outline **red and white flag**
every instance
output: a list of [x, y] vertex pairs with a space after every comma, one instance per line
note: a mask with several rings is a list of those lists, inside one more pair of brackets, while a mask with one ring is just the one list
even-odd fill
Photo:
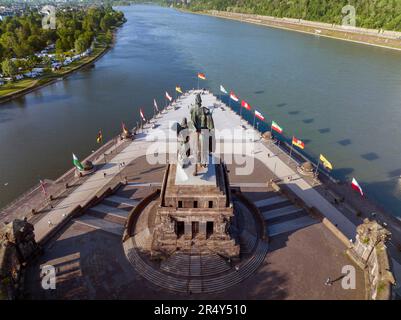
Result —
[[41, 189], [44, 195], [47, 196], [47, 192], [45, 186], [45, 182], [42, 180], [40, 180], [40, 183]]
[[248, 110], [251, 110], [251, 107], [246, 101], [242, 100], [241, 105], [243, 107]]
[[127, 130], [126, 126], [124, 122], [122, 122], [122, 129], [124, 133], [128, 133], [128, 128]]
[[140, 115], [142, 119], [142, 120], [146, 122], [146, 119], [142, 110], [141, 108], [140, 110]]
[[156, 101], [154, 98], [154, 108], [155, 108], [158, 113], [159, 111], [158, 106]]
[[363, 190], [362, 189], [358, 183], [355, 178], [353, 178], [351, 183], [351, 187], [355, 190], [359, 192], [361, 196], [364, 196]]
[[231, 92], [230, 90], [230, 98], [235, 101], [238, 102], [239, 100], [239, 99], [232, 90]]
[[165, 95], [165, 96], [171, 103], [172, 99], [172, 98], [166, 90]]
[[254, 113], [257, 118], [263, 121], [265, 120], [264, 116], [258, 111], [256, 110], [255, 109]]

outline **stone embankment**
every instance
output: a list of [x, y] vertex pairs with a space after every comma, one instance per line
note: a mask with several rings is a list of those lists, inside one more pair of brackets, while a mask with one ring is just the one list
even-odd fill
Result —
[[300, 19], [282, 18], [268, 16], [230, 12], [213, 10], [197, 12], [194, 13], [203, 14], [250, 23], [295, 31], [312, 34], [319, 36], [332, 38], [381, 47], [390, 49], [401, 50], [401, 32], [393, 31], [370, 29], [325, 23], [304, 20]]

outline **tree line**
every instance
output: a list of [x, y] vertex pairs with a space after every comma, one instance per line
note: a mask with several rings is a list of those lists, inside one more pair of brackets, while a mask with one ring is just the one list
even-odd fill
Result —
[[[175, 4], [185, 5], [190, 9], [195, 11], [204, 10], [215, 10], [254, 14], [301, 19], [328, 23], [341, 24], [343, 17], [341, 10], [345, 5], [351, 5], [355, 7], [356, 11], [356, 23], [358, 27], [401, 31], [401, 0], [286, 0], [202, 0], [191, 0], [188, 4], [181, 4], [186, 2], [178, 1]], [[169, 0], [165, 1], [169, 3], [173, 3]]]
[[77, 8], [73, 8], [58, 10], [56, 14], [56, 29], [44, 29], [42, 26], [42, 20], [43, 16], [37, 11], [29, 11], [19, 16], [6, 17], [0, 21], [0, 61], [6, 65], [10, 65], [9, 60], [13, 58], [24, 59], [18, 63], [32, 65], [36, 60], [35, 53], [39, 52], [51, 44], [55, 44], [55, 49], [57, 54], [61, 54], [74, 48], [77, 53], [81, 53], [89, 48], [95, 37], [100, 42], [108, 43], [112, 41], [112, 35], [111, 30], [115, 27], [125, 22], [125, 18], [122, 12], [116, 11], [110, 6], [97, 6], [99, 7]]

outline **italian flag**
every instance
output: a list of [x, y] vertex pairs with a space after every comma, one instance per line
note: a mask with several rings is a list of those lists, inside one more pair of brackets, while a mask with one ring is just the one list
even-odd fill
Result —
[[206, 77], [204, 73], [198, 73], [198, 78], [204, 80], [206, 80]]
[[272, 121], [271, 129], [276, 131], [277, 132], [281, 134], [283, 131], [283, 129], [274, 121]]
[[364, 196], [363, 190], [362, 189], [355, 178], [353, 178], [351, 183], [351, 187], [355, 190], [359, 192], [361, 196]]
[[73, 155], [73, 163], [76, 168], [81, 171], [85, 170], [84, 169], [83, 165], [81, 163], [78, 159], [75, 154], [71, 154]]
[[172, 99], [172, 98], [166, 90], [165, 95], [165, 96], [171, 103]]
[[140, 110], [140, 115], [142, 119], [142, 120], [146, 122], [146, 119], [142, 110], [141, 108]]
[[252, 109], [251, 108], [251, 107], [246, 101], [242, 100], [241, 105], [243, 107], [248, 110]]
[[235, 101], [237, 102], [240, 100], [238, 98], [232, 90], [230, 93], [230, 98]]
[[257, 118], [263, 121], [265, 120], [264, 116], [258, 111], [256, 110], [255, 109], [254, 113]]

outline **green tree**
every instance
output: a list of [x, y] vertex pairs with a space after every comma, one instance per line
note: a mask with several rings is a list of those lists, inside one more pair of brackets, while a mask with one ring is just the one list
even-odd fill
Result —
[[17, 70], [18, 72], [17, 67], [13, 61], [9, 59], [5, 59], [1, 64], [3, 74], [10, 77], [14, 77], [15, 74], [16, 76]]
[[85, 51], [87, 48], [87, 43], [84, 37], [85, 36], [80, 36], [76, 41], [75, 39], [75, 44], [74, 46], [75, 50], [77, 53], [81, 53]]

